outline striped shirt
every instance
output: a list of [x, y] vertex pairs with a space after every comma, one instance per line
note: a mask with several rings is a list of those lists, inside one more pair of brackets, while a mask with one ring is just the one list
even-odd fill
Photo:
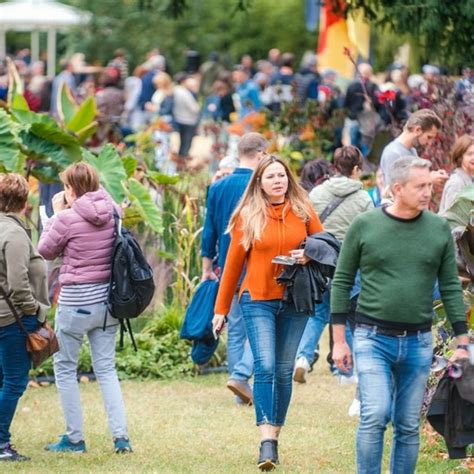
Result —
[[62, 286], [60, 292], [58, 302], [59, 304], [67, 306], [83, 306], [106, 302], [108, 294], [109, 284], [108, 282], [104, 283], [80, 284]]

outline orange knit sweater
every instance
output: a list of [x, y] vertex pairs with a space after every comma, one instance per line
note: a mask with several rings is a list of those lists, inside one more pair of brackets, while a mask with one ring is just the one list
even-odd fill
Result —
[[246, 262], [246, 273], [240, 289], [240, 296], [246, 289], [250, 294], [252, 300], [265, 300], [282, 299], [285, 289], [284, 285], [280, 285], [275, 281], [283, 266], [272, 263], [272, 259], [278, 255], [289, 255], [289, 251], [298, 249], [302, 241], [309, 235], [323, 230], [321, 222], [308, 202], [308, 207], [312, 215], [311, 219], [306, 223], [295, 215], [287, 202], [272, 207], [271, 216], [262, 234], [261, 240], [255, 242], [247, 253], [241, 243], [242, 237], [241, 222], [237, 222], [231, 234], [231, 241], [225, 264], [223, 275], [221, 280], [215, 306], [215, 313], [227, 315], [243, 269]]

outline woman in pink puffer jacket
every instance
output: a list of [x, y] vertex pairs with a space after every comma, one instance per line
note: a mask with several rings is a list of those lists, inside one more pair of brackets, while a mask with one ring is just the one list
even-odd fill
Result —
[[107, 310], [107, 300], [115, 231], [114, 209], [121, 212], [110, 196], [99, 184], [99, 177], [95, 169], [86, 163], [81, 162], [69, 166], [60, 176], [66, 190], [54, 196], [53, 201], [54, 216], [48, 221], [39, 241], [38, 250], [45, 259], [52, 260], [59, 256], [63, 257], [59, 279], [61, 286], [56, 314], [55, 325], [61, 349], [54, 357], [54, 372], [66, 421], [66, 432], [58, 442], [49, 444], [46, 449], [53, 452], [86, 451], [83, 423], [77, 380], [77, 364], [83, 338], [86, 334], [90, 343], [94, 372], [100, 385], [113, 438], [115, 452], [131, 452], [123, 400], [115, 366], [115, 343], [118, 321], [112, 318]]

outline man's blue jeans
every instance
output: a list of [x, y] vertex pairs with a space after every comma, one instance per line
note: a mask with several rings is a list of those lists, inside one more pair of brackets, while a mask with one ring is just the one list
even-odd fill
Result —
[[293, 305], [286, 305], [279, 300], [259, 301], [252, 301], [248, 292], [244, 292], [241, 297], [240, 302], [255, 363], [254, 382], [254, 401], [257, 425], [268, 424], [280, 427], [284, 424], [291, 397], [292, 387], [292, 376], [297, 349], [308, 319], [306, 315], [296, 312]]
[[235, 295], [228, 315], [227, 314], [228, 322], [227, 356], [228, 364], [228, 372], [231, 379], [247, 381], [251, 378], [253, 371], [254, 360], [247, 336], [247, 332], [241, 308], [238, 299], [238, 295]]
[[393, 424], [393, 436], [390, 466], [390, 474], [411, 474], [415, 472], [419, 446], [419, 428], [421, 407], [432, 358], [432, 333], [427, 332], [401, 337], [389, 336], [378, 334], [376, 328], [361, 328], [356, 326], [354, 337], [354, 354], [357, 361], [356, 369], [358, 377], [361, 400], [360, 422], [357, 434], [357, 474], [380, 474], [382, 467], [382, 459], [384, 440], [384, 432], [389, 421]]
[[[27, 387], [28, 381], [28, 375], [31, 365], [31, 360], [29, 354], [26, 349], [26, 336], [16, 322], [4, 327], [0, 327], [0, 445], [10, 442], [11, 435], [9, 430], [17, 407], [18, 402]], [[23, 316], [22, 321], [28, 332], [32, 332], [36, 330], [38, 326], [38, 321], [36, 316]]]

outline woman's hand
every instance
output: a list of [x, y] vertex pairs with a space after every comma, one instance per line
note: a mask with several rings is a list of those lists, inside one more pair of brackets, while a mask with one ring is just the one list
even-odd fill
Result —
[[52, 201], [52, 205], [54, 213], [55, 214], [57, 214], [68, 207], [65, 198], [65, 193], [66, 192], [62, 191], [53, 196]]
[[304, 254], [304, 249], [298, 249], [296, 250], [291, 250], [290, 253], [291, 256], [296, 259], [297, 263], [300, 264], [304, 265], [310, 261], [310, 258], [305, 255]]
[[220, 334], [224, 329], [225, 327], [226, 319], [225, 315], [219, 314], [215, 314], [213, 319], [212, 322], [213, 330], [216, 334]]

